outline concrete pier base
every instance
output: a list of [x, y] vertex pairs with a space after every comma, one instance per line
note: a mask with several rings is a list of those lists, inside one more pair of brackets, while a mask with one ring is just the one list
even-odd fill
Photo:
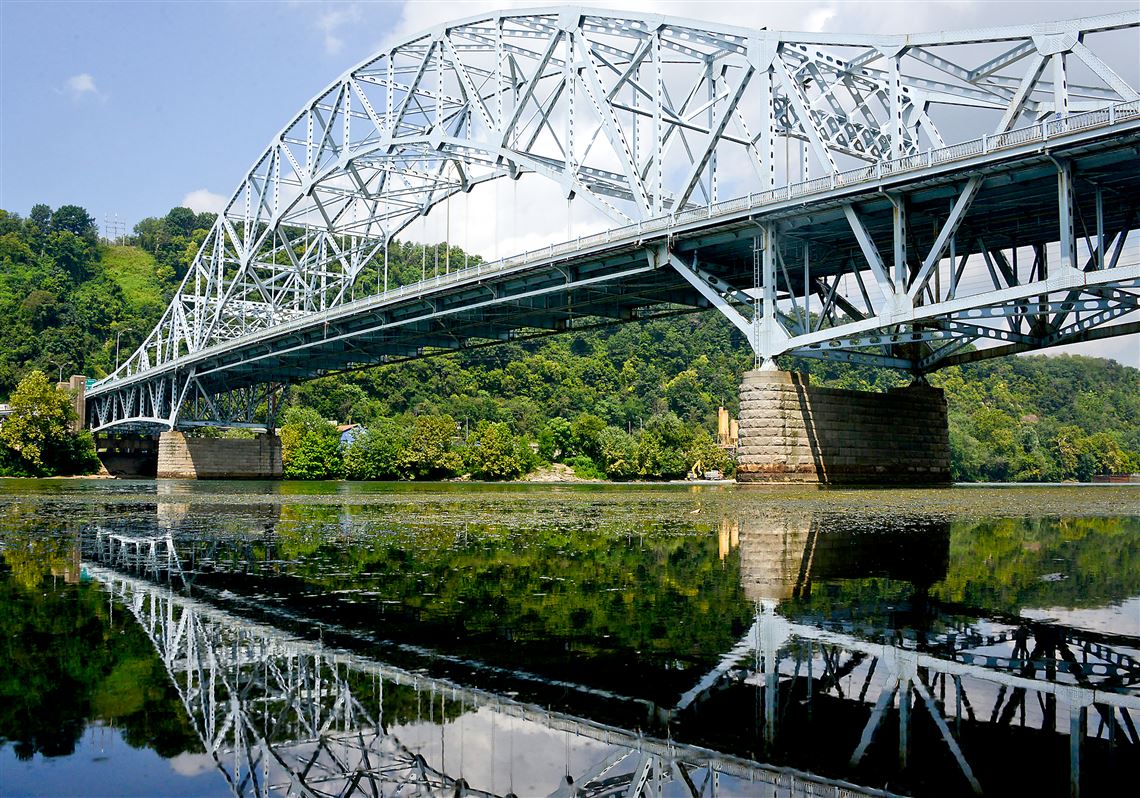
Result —
[[740, 430], [737, 454], [737, 481], [742, 482], [910, 485], [950, 483], [948, 426], [946, 403], [942, 390], [921, 383], [883, 393], [811, 387], [805, 374], [773, 370], [747, 371], [740, 389]]
[[263, 433], [252, 439], [191, 438], [177, 430], [160, 434], [158, 446], [157, 479], [274, 479], [282, 477], [282, 455], [280, 438], [274, 435]]

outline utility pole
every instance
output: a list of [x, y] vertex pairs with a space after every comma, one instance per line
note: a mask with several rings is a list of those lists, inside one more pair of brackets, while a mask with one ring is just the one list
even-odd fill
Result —
[[115, 343], [115, 366], [117, 371], [119, 367], [119, 356], [120, 338], [123, 333], [133, 331], [132, 328], [123, 328], [117, 332]]

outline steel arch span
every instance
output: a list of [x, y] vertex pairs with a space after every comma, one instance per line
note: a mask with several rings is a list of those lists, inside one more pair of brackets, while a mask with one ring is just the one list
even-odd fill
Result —
[[[561, 7], [471, 17], [403, 41], [346, 72], [294, 116], [254, 163], [217, 219], [159, 324], [123, 365], [89, 392], [91, 426], [165, 428], [212, 421], [252, 423], [274, 407], [282, 385], [349, 367], [415, 357], [593, 320], [626, 321], [685, 308], [716, 307], [740, 329], [763, 363], [785, 353], [876, 363], [922, 373], [961, 359], [966, 344], [997, 339], [1010, 351], [1070, 341], [1136, 310], [1140, 273], [1126, 239], [1136, 224], [1128, 196], [1140, 188], [1136, 154], [1140, 108], [1135, 76], [1115, 72], [1097, 38], [1140, 27], [1138, 11], [1027, 27], [891, 36], [792, 33], [718, 25], [662, 16]], [[387, 282], [388, 246], [440, 202], [494, 180], [540, 176], [612, 224], [604, 233], [397, 287]], [[364, 274], [383, 278], [383, 290], [361, 299]]]

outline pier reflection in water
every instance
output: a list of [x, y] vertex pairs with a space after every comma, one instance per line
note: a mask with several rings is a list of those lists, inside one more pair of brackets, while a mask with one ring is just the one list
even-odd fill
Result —
[[[417, 516], [390, 508], [271, 502], [209, 505], [199, 497], [64, 522], [73, 542], [66, 568], [96, 580], [119, 616], [123, 607], [149, 641], [206, 756], [233, 795], [639, 796], [954, 795], [1029, 790], [1045, 795], [1128, 794], [1137, 774], [1139, 641], [1134, 637], [1023, 617], [1086, 595], [1086, 606], [1102, 606], [1140, 595], [1135, 518], [933, 520], [928, 516], [709, 504], [711, 518], [654, 521], [648, 533], [524, 529], [533, 539], [473, 519], [460, 508]], [[1088, 564], [1097, 557], [1119, 568], [1107, 577]], [[1050, 566], [1062, 552], [1074, 566]]]

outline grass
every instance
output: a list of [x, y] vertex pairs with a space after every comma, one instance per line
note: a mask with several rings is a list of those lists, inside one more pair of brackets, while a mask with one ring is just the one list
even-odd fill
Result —
[[105, 250], [102, 260], [108, 274], [122, 289], [129, 303], [135, 307], [162, 306], [162, 298], [159, 285], [155, 276], [156, 264], [154, 258], [147, 252], [134, 246], [118, 245], [110, 245]]

